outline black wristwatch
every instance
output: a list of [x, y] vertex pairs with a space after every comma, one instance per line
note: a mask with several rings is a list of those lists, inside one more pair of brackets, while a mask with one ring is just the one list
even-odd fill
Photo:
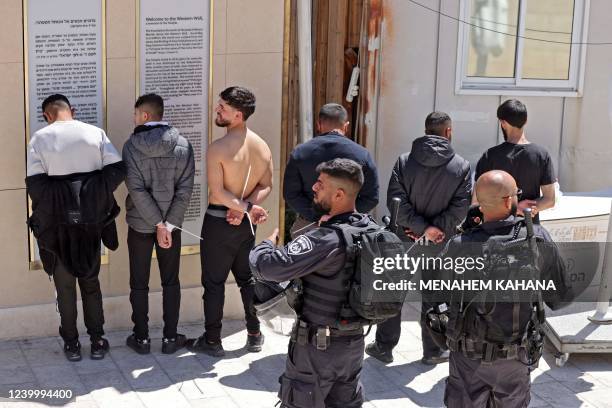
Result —
[[245, 212], [248, 213], [250, 212], [253, 207], [253, 203], [249, 201], [247, 201], [247, 207]]

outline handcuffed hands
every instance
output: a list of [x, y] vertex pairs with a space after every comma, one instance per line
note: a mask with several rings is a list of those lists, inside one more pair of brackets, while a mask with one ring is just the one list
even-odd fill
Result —
[[227, 210], [226, 217], [226, 221], [231, 225], [237, 226], [241, 224], [245, 214], [244, 212], [235, 210], [231, 208]]
[[164, 249], [169, 249], [172, 245], [172, 235], [171, 231], [167, 228], [165, 223], [159, 223], [156, 227], [156, 234], [157, 242], [160, 247]]
[[268, 216], [268, 212], [262, 207], [258, 205], [253, 205], [249, 213], [251, 220], [254, 225], [258, 225], [263, 223], [267, 221]]

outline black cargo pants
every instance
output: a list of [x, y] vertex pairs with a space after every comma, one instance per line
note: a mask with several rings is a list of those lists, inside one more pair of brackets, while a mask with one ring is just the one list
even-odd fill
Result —
[[312, 344], [301, 345], [290, 340], [285, 373], [279, 378], [280, 388], [278, 395], [281, 400], [281, 407], [290, 408], [357, 408], [362, 406], [364, 399], [360, 377], [363, 364], [364, 342], [363, 336], [332, 337], [329, 347], [324, 351], [319, 350]]
[[497, 360], [489, 364], [484, 364], [479, 360], [470, 360], [461, 353], [451, 351], [449, 365], [449, 375], [446, 381], [446, 386], [444, 398], [445, 405], [450, 408], [527, 408], [530, 401], [530, 371], [529, 367], [517, 360]]
[[[382, 349], [391, 351], [399, 342], [401, 334], [401, 313], [396, 316], [387, 320], [382, 323], [377, 325], [376, 334], [376, 341]], [[442, 351], [436, 344], [430, 334], [426, 326], [426, 312], [434, 305], [427, 300], [432, 295], [426, 292], [421, 292], [421, 309], [420, 320], [423, 357], [428, 358], [440, 355]], [[411, 256], [416, 257], [436, 257], [443, 248], [441, 245], [419, 245], [412, 247], [415, 241], [401, 234], [401, 238], [406, 248], [413, 248], [410, 252]], [[413, 278], [414, 283], [419, 280], [425, 280], [430, 277], [422, 271], [418, 271]]]
[[[399, 343], [401, 332], [401, 313], [396, 316], [385, 321], [377, 325], [376, 334], [376, 342], [385, 350], [391, 350]], [[427, 358], [437, 356], [443, 351], [435, 343], [425, 325], [426, 312], [431, 308], [431, 304], [424, 302], [421, 305], [421, 315], [420, 319], [422, 346], [423, 348], [423, 357]]]

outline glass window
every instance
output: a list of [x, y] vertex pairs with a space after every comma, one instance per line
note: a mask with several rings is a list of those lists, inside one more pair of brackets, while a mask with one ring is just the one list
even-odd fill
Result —
[[518, 31], [519, 5], [519, 0], [504, 0], [500, 1], [478, 0], [470, 0], [470, 19], [469, 36], [470, 42], [469, 47], [467, 76], [472, 77], [491, 77], [512, 78], [515, 74], [516, 39]]
[[462, 11], [460, 27], [460, 43], [458, 71], [458, 91], [469, 90], [488, 90], [490, 94], [507, 94], [509, 90], [577, 92], [582, 69], [584, 48], [583, 27], [584, 14], [589, 0], [462, 0]]
[[[525, 17], [525, 36], [532, 39], [524, 39], [522, 77], [529, 79], [560, 80], [569, 80], [569, 75], [572, 33], [574, 6], [574, 0], [538, 0], [527, 2]], [[546, 40], [551, 42], [537, 41], [539, 40]]]

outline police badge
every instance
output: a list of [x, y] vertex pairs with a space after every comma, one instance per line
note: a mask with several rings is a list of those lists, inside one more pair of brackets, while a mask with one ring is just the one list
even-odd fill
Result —
[[291, 255], [300, 255], [308, 253], [313, 250], [313, 245], [311, 241], [308, 237], [304, 235], [300, 235], [288, 244], [288, 253]]

